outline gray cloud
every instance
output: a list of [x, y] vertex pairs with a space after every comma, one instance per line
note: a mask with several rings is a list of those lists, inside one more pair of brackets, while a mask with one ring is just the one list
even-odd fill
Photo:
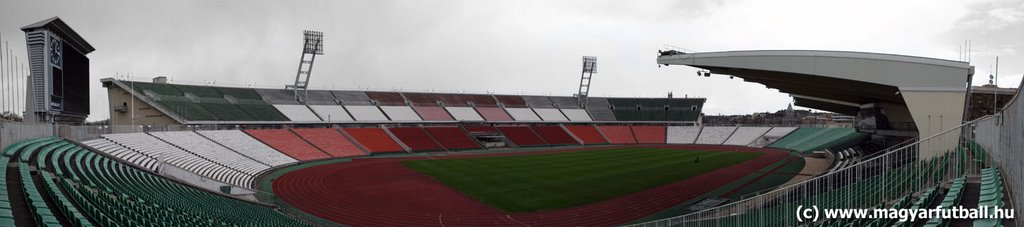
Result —
[[[691, 1], [437, 1], [64, 1], [20, 1], [0, 0], [0, 31], [23, 55], [24, 39], [17, 27], [56, 15], [64, 19], [98, 49], [91, 57], [94, 119], [107, 118], [106, 97], [98, 79], [129, 73], [138, 81], [165, 75], [178, 82], [240, 86], [282, 87], [293, 80], [301, 46], [301, 30], [312, 29], [324, 31], [326, 55], [318, 57], [313, 74], [314, 86], [339, 89], [391, 89], [571, 95], [578, 83], [580, 56], [598, 55], [599, 73], [594, 77], [592, 94], [606, 96], [663, 96], [668, 93], [709, 98], [706, 114], [732, 114], [781, 109], [792, 100], [786, 95], [760, 85], [721, 77], [697, 78], [692, 68], [655, 66], [655, 51], [666, 44], [702, 51], [749, 49], [826, 49], [881, 52], [956, 59], [960, 29], [972, 27], [1003, 37], [985, 41], [970, 34], [976, 46], [993, 45], [991, 49], [1010, 48], [1015, 54], [1021, 50], [1011, 30], [1021, 31], [1016, 10], [988, 12], [998, 8], [1010, 8], [1011, 4], [968, 4], [966, 0], [940, 3], [924, 0], [894, 2], [877, 0], [851, 2], [804, 0], [793, 1], [713, 0]], [[1001, 27], [984, 26], [993, 23], [985, 18], [998, 18], [1008, 22]], [[971, 26], [974, 17], [984, 21]]]

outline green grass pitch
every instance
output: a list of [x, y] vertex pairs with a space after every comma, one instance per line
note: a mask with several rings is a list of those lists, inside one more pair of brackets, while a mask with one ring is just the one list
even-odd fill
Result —
[[[630, 148], [614, 148], [585, 151], [530, 155], [476, 158], [404, 161], [403, 165], [430, 176], [447, 185], [493, 207], [509, 212], [524, 212], [568, 208], [601, 201], [682, 180], [760, 156], [763, 153], [745, 152], [703, 151], [634, 147]], [[699, 155], [700, 163], [693, 162]]]

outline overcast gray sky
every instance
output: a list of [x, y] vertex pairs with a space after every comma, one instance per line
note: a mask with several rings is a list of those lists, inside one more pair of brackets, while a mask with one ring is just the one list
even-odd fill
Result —
[[695, 77], [695, 69], [681, 66], [656, 67], [656, 51], [667, 44], [697, 51], [715, 51], [761, 49], [815, 49], [878, 52], [957, 60], [963, 40], [972, 39], [977, 74], [975, 84], [985, 83], [996, 56], [1000, 56], [1000, 85], [1017, 87], [1024, 72], [1024, 1], [990, 0], [869, 0], [847, 1], [800, 0], [604, 1], [589, 0], [569, 1], [532, 0], [490, 1], [104, 1], [0, 0], [0, 33], [24, 60], [24, 34], [17, 28], [55, 15], [60, 17], [98, 49], [91, 54], [92, 120], [108, 118], [107, 98], [98, 80], [119, 74], [131, 74], [137, 80], [148, 80], [155, 76], [167, 76], [176, 82], [236, 86], [281, 87], [294, 79], [301, 46], [301, 30], [310, 29], [324, 31], [326, 55], [317, 58], [311, 83], [320, 88], [389, 90], [394, 89], [568, 95], [574, 93], [579, 82], [580, 56], [597, 55], [599, 73], [594, 76], [591, 96], [659, 97], [669, 93], [708, 98], [705, 114], [736, 114], [782, 109], [792, 100], [789, 96], [756, 84], [720, 76]]

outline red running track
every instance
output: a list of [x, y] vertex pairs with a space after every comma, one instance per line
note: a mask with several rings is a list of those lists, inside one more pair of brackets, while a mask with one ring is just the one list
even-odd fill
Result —
[[594, 149], [588, 148], [539, 152], [465, 155], [456, 155], [440, 157], [422, 157], [357, 159], [350, 162], [324, 165], [301, 169], [286, 174], [273, 181], [273, 190], [279, 197], [292, 206], [325, 219], [352, 226], [608, 226], [627, 223], [653, 214], [702, 195], [787, 157], [788, 153], [781, 150], [739, 147], [690, 145], [686, 146], [657, 146], [665, 148], [759, 152], [766, 152], [763, 156], [674, 183], [604, 201], [573, 208], [548, 211], [509, 214], [490, 207], [402, 165], [400, 161], [406, 160], [440, 158], [461, 158], [567, 152]]

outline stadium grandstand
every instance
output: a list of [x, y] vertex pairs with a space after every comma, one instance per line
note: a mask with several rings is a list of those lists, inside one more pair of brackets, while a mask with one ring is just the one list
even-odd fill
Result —
[[[92, 125], [58, 122], [80, 120], [82, 114], [55, 109], [37, 112], [39, 119], [26, 122], [0, 122], [2, 151], [0, 226], [977, 226], [1023, 226], [1013, 219], [982, 217], [966, 219], [822, 218], [804, 219], [798, 208], [943, 209], [960, 206], [998, 212], [1024, 202], [1018, 192], [1024, 185], [1023, 129], [1024, 109], [1019, 88], [1001, 110], [968, 120], [967, 81], [974, 69], [966, 62], [874, 53], [826, 51], [743, 51], [692, 53], [675, 50], [660, 50], [656, 63], [700, 68], [703, 76], [717, 74], [739, 77], [792, 95], [798, 105], [856, 117], [851, 127], [836, 125], [766, 124], [762, 125], [706, 124], [702, 113], [707, 98], [599, 97], [582, 92], [569, 96], [307, 89], [312, 63], [305, 55], [320, 55], [320, 33], [308, 31], [304, 48], [296, 83], [283, 88], [253, 88], [169, 83], [164, 77], [142, 82], [108, 77], [100, 80], [109, 97], [110, 124]], [[82, 39], [57, 17], [23, 28], [28, 34]], [[593, 71], [592, 58], [584, 57], [584, 82]], [[54, 67], [50, 61], [39, 61], [39, 67]]]

